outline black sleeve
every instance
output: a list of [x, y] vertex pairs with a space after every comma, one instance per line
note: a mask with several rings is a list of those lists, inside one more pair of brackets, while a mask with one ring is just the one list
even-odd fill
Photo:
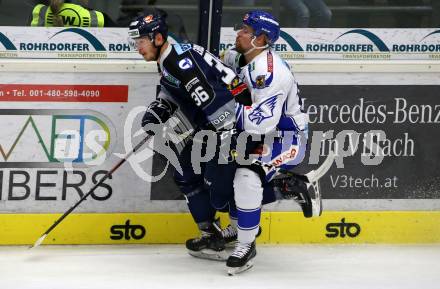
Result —
[[104, 27], [118, 27], [118, 26], [106, 13], [102, 12], [102, 13], [104, 17]]
[[251, 106], [252, 102], [251, 93], [247, 85], [239, 79], [238, 75], [228, 87], [236, 102], [246, 106]]

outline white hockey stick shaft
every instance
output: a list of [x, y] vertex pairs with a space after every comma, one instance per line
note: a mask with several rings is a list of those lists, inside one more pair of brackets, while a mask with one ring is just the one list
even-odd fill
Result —
[[309, 183], [312, 183], [317, 181], [325, 175], [331, 167], [334, 161], [335, 157], [335, 153], [332, 151], [330, 151], [326, 159], [321, 165], [320, 167], [315, 170], [313, 170], [306, 174], [305, 175], [309, 181]]

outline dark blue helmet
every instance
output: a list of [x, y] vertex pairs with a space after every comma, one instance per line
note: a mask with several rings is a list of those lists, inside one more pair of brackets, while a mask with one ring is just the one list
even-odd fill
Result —
[[243, 19], [243, 23], [251, 27], [254, 31], [255, 36], [259, 36], [263, 33], [266, 34], [270, 43], [268, 44], [273, 44], [278, 40], [280, 32], [280, 28], [279, 24], [271, 14], [260, 10], [250, 11], [250, 12], [246, 13]]
[[147, 36], [152, 40], [158, 32], [166, 39], [168, 34], [168, 27], [165, 20], [165, 17], [157, 13], [154, 13], [149, 15], [139, 17], [130, 23], [129, 28], [129, 37], [133, 39], [142, 37]]

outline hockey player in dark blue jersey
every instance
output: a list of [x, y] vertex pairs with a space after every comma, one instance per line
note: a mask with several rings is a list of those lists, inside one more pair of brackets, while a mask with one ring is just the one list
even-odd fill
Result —
[[[232, 129], [235, 123], [235, 101], [246, 93], [246, 86], [238, 78], [233, 70], [223, 65], [221, 61], [205, 50], [200, 46], [193, 44], [171, 44], [166, 40], [167, 26], [162, 17], [158, 15], [149, 15], [137, 19], [130, 24], [130, 37], [134, 39], [139, 53], [148, 61], [157, 61], [162, 75], [160, 81], [163, 92], [158, 96], [158, 101], [172, 102], [179, 108], [191, 110], [186, 112], [195, 123], [203, 128], [211, 128], [217, 131]], [[232, 84], [234, 80], [238, 81], [236, 87], [242, 84], [242, 90], [231, 90], [227, 87]], [[224, 116], [219, 122], [219, 116]]]
[[[246, 105], [250, 105], [250, 94], [245, 84], [238, 78], [233, 70], [223, 65], [221, 61], [200, 46], [193, 44], [170, 44], [167, 40], [167, 26], [164, 19], [159, 15], [154, 14], [135, 19], [129, 26], [129, 35], [134, 41], [138, 51], [146, 61], [157, 61], [161, 75], [160, 83], [161, 88], [157, 99], [150, 104], [141, 122], [144, 128], [149, 124], [158, 124], [165, 123], [173, 115], [178, 115], [179, 120], [186, 125], [188, 130], [194, 130], [207, 129], [215, 132], [219, 135], [229, 135], [234, 134], [236, 102]], [[214, 220], [216, 212], [209, 193], [209, 188], [205, 188], [203, 174], [195, 174], [191, 159], [192, 140], [191, 139], [179, 153], [179, 160], [182, 167], [182, 174], [176, 172], [174, 177], [175, 181], [185, 196], [190, 211], [201, 232], [201, 238], [190, 239], [185, 244], [190, 253], [203, 254], [202, 249], [208, 248], [210, 252], [218, 252], [224, 250], [224, 240], [219, 226]], [[227, 204], [227, 199], [220, 202]], [[232, 186], [232, 178], [228, 185]]]

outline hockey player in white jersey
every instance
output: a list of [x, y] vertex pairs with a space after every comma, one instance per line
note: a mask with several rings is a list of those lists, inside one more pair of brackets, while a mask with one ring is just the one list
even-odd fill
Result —
[[[235, 70], [238, 75], [248, 86], [251, 90], [252, 106], [237, 105], [236, 113], [237, 123], [237, 128], [254, 134], [265, 135], [276, 132], [280, 137], [275, 139], [271, 147], [262, 147], [260, 161], [271, 166], [254, 165], [238, 167], [234, 180], [234, 197], [236, 205], [236, 211], [230, 209], [231, 224], [237, 224], [238, 234], [238, 241], [234, 251], [227, 260], [228, 273], [231, 275], [246, 270], [252, 266], [251, 259], [256, 256], [255, 237], [259, 228], [264, 185], [271, 181], [276, 174], [278, 168], [290, 169], [302, 162], [305, 152], [307, 140], [308, 116], [302, 109], [301, 99], [298, 95], [298, 87], [287, 63], [271, 49], [271, 45], [278, 39], [280, 31], [279, 24], [271, 14], [261, 11], [251, 11], [244, 16], [242, 25], [237, 33], [235, 47], [224, 53], [224, 62]], [[303, 207], [304, 214], [307, 218], [312, 216], [312, 209], [309, 205], [307, 209]]]
[[[238, 221], [239, 232], [238, 236], [239, 244], [227, 263], [232, 271], [249, 268], [249, 260], [255, 256], [255, 235], [258, 230], [262, 203], [273, 202], [274, 198], [263, 197], [263, 191], [273, 195], [273, 184], [268, 184], [279, 167], [288, 169], [302, 161], [307, 137], [298, 137], [306, 132], [307, 117], [300, 109], [300, 100], [296, 94], [296, 85], [287, 66], [267, 47], [258, 47], [247, 50], [243, 57], [255, 54], [253, 59], [257, 60], [260, 53], [266, 53], [265, 62], [243, 60], [249, 62], [253, 67], [242, 66], [250, 71], [247, 77], [240, 65], [234, 66], [252, 90], [253, 103], [248, 101], [249, 93], [245, 84], [241, 85], [232, 70], [228, 68], [239, 85], [230, 83], [227, 90], [223, 81], [217, 81], [222, 77], [226, 67], [208, 55], [202, 48], [189, 45], [164, 46], [159, 35], [166, 35], [166, 26], [160, 17], [151, 15], [137, 19], [131, 24], [129, 33], [139, 46], [139, 52], [148, 60], [161, 60], [163, 95], [168, 91], [172, 97], [164, 102], [161, 98], [151, 104], [143, 119], [143, 126], [149, 123], [156, 123], [158, 115], [163, 124], [173, 114], [177, 106], [188, 113], [187, 118], [194, 113], [197, 117], [206, 113], [198, 111], [217, 104], [223, 109], [232, 109], [226, 114], [234, 118], [234, 106], [239, 120], [233, 122], [236, 129], [220, 131], [222, 136], [224, 132], [246, 131], [266, 137], [273, 132], [280, 132], [279, 136], [268, 146], [269, 152], [262, 154], [255, 164], [235, 167], [234, 162], [221, 166], [214, 160], [206, 164], [204, 179], [209, 186], [209, 193], [200, 194], [208, 191], [200, 185], [201, 178], [194, 176], [197, 180], [193, 183], [193, 170], [190, 159], [181, 159], [187, 165], [183, 175], [176, 179], [187, 199], [190, 210], [201, 231], [201, 237], [187, 240], [186, 246], [192, 256], [206, 258], [204, 250], [211, 249], [217, 252], [224, 250], [224, 243], [234, 239], [235, 230], [225, 230], [223, 235], [214, 220], [215, 211], [229, 207], [231, 216]], [[189, 94], [195, 87], [185, 84], [194, 81], [194, 77], [207, 80], [206, 92], [217, 88], [205, 106], [199, 98], [192, 99]], [[276, 36], [259, 33], [252, 42], [252, 46], [259, 46], [273, 43], [278, 38], [279, 28], [275, 28]], [[304, 215], [309, 218], [312, 214], [310, 198], [303, 194], [305, 202], [301, 203]], [[264, 153], [264, 143], [249, 143], [249, 150], [258, 152], [260, 148]], [[286, 189], [295, 196], [302, 191]], [[201, 127], [205, 127], [205, 118], [199, 118]], [[233, 184], [235, 188], [235, 200], [239, 208], [235, 209]], [[246, 98], [241, 100], [240, 95], [247, 91]], [[287, 187], [292, 185], [292, 178], [288, 178]], [[266, 27], [266, 33], [274, 27]], [[255, 30], [261, 29], [252, 24]], [[252, 71], [260, 73], [253, 76]], [[227, 123], [220, 120], [219, 125]], [[176, 102], [171, 104], [171, 98]], [[283, 85], [275, 86], [279, 82]]]

